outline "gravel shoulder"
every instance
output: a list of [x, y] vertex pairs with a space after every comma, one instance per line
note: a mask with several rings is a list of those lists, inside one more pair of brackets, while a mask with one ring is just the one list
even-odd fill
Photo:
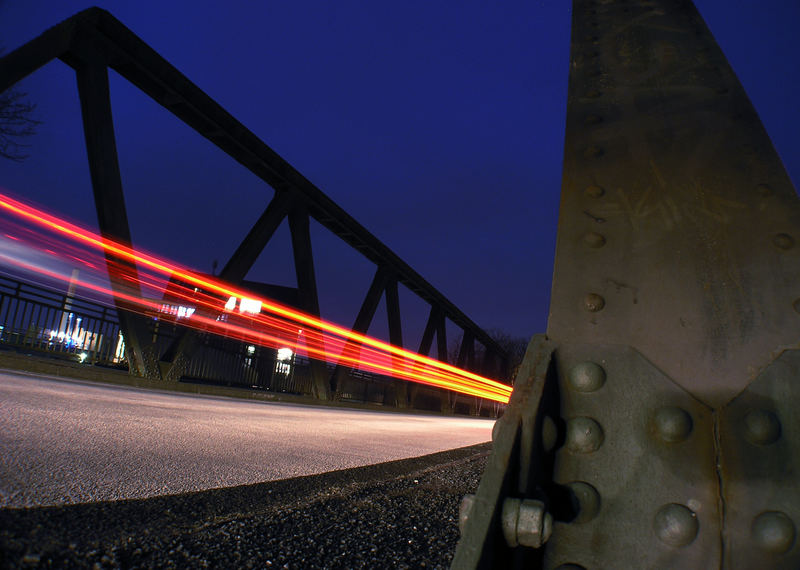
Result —
[[118, 501], [26, 509], [0, 509], [0, 568], [131, 568], [176, 567], [199, 568], [448, 568], [458, 539], [458, 508], [463, 494], [475, 493], [492, 444], [487, 443], [415, 458], [285, 480], [140, 500]]

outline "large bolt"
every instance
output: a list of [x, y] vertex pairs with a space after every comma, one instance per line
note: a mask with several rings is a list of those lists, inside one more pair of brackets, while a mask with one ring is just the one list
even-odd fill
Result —
[[535, 548], [541, 547], [549, 538], [552, 532], [553, 517], [545, 511], [544, 503], [537, 500], [508, 498], [503, 501], [502, 516], [502, 528], [507, 544], [512, 547], [520, 545]]

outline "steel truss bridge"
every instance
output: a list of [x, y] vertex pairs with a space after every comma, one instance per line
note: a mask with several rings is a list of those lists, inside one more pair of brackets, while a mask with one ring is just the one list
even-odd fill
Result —
[[[438, 361], [448, 362], [447, 320], [460, 329], [460, 344], [453, 365], [493, 379], [507, 376], [507, 356], [504, 349], [413, 269], [255, 135], [110, 14], [93, 7], [57, 25], [0, 60], [0, 93], [54, 59], [59, 59], [74, 69], [76, 74], [95, 205], [102, 236], [128, 248], [131, 239], [115, 142], [107, 69], [111, 68], [264, 181], [275, 192], [261, 216], [219, 273], [217, 281], [249, 289], [316, 318], [320, 312], [309, 227], [312, 218], [375, 264], [375, 274], [351, 330], [356, 336], [367, 333], [380, 301], [385, 297], [390, 345], [400, 348], [404, 345], [398, 286], [402, 284], [431, 308], [417, 353], [426, 357], [431, 351], [435, 339]], [[139, 279], [135, 265], [106, 250], [119, 328], [125, 341], [125, 358], [132, 374], [167, 381], [198, 375], [197, 360], [209, 360], [207, 337], [189, 329], [155, 331], [151, 319], [144, 318], [120, 297], [128, 284]], [[244, 278], [281, 223], [288, 218], [298, 287], [291, 288], [244, 282]], [[346, 397], [352, 392], [346, 385], [354, 374], [353, 366], [327, 366], [323, 358], [308, 359], [306, 381], [293, 387], [325, 400]], [[421, 395], [430, 408], [431, 390], [399, 381], [386, 395], [385, 403], [401, 407], [414, 406]], [[436, 389], [437, 407], [447, 411], [466, 406], [473, 413], [480, 413], [483, 399]], [[217, 367], [216, 375], [236, 376], [235, 367]], [[361, 343], [352, 337], [342, 350], [357, 351]], [[245, 344], [222, 352], [244, 354]], [[29, 323], [10, 325], [25, 329]], [[187, 284], [171, 283], [169, 289]]]

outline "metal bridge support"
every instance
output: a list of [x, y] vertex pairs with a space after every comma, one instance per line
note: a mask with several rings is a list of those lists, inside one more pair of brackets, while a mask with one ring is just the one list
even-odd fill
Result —
[[[110, 14], [98, 8], [89, 8], [47, 30], [41, 36], [0, 58], [0, 93], [57, 57], [76, 70], [94, 193], [102, 233], [126, 243], [131, 243], [117, 159], [109, 95], [107, 71], [109, 67], [255, 175], [276, 191], [272, 202], [222, 271], [221, 279], [239, 284], [282, 220], [288, 215], [297, 275], [297, 291], [272, 287], [306, 312], [319, 316], [319, 306], [309, 230], [311, 217], [392, 277], [381, 289], [387, 293], [391, 342], [402, 345], [397, 285], [401, 283], [435, 310], [440, 359], [446, 360], [445, 318], [467, 331], [487, 349], [502, 355], [504, 349], [385, 245], [180, 72]], [[182, 376], [191, 357], [195, 335], [187, 332], [174, 342], [159, 359], [147, 323], [126, 310], [124, 302], [117, 302], [132, 372], [150, 377], [176, 381]], [[328, 398], [330, 390], [325, 363], [312, 360], [314, 391], [319, 398]], [[114, 287], [121, 291], [122, 284], [113, 276], [116, 259], [108, 259]], [[397, 403], [405, 406], [409, 398], [403, 385]]]
[[[352, 331], [361, 334], [365, 334], [368, 330], [378, 306], [381, 298], [389, 282], [389, 277], [388, 272], [384, 269], [379, 267], [376, 271], [365, 298], [353, 325]], [[340, 392], [347, 376], [347, 369], [351, 367], [346, 363], [337, 365], [331, 378], [331, 392], [336, 399], [340, 396]], [[348, 343], [345, 350], [355, 348], [360, 345], [351, 340]]]
[[465, 501], [462, 513], [465, 526], [452, 567], [601, 568], [800, 568], [800, 416], [796, 404], [800, 383], [800, 201], [753, 107], [696, 9], [689, 0], [574, 1], [561, 208], [547, 340], [534, 340], [518, 376], [510, 407], [495, 429], [495, 447], [476, 496]]
[[[248, 233], [220, 273], [219, 278], [224, 281], [238, 285], [242, 282], [253, 265], [291, 209], [295, 199], [291, 193], [276, 193], [263, 213]], [[163, 378], [167, 380], [178, 381], [186, 371], [194, 349], [196, 345], [197, 336], [195, 332], [189, 329], [184, 329], [180, 335], [168, 348], [160, 358]]]
[[[84, 59], [77, 68], [77, 79], [89, 165], [99, 226], [102, 235], [130, 246], [131, 240], [116, 149], [106, 64], [96, 52], [87, 51]], [[124, 301], [117, 297], [115, 301], [131, 373], [153, 379], [160, 378], [157, 355], [148, 333], [147, 323], [144, 318], [129, 310]], [[107, 252], [106, 256], [111, 284], [116, 293], [139, 295], [139, 284], [124, 281], [118, 278], [119, 273], [115, 268], [122, 265], [130, 275], [136, 276], [136, 266]]]
[[[310, 235], [310, 221], [307, 209], [302, 206], [297, 206], [289, 214], [289, 224], [290, 228], [298, 290], [299, 307], [311, 316], [320, 317], [320, 312]], [[327, 371], [325, 363], [312, 358], [311, 365], [313, 395], [319, 399], [328, 400], [330, 396]]]

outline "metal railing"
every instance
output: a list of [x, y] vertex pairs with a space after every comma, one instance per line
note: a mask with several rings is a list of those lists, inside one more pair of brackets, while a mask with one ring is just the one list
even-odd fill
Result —
[[[94, 365], [127, 369], [124, 344], [115, 309], [100, 303], [76, 297], [67, 291], [61, 291], [0, 276], [0, 347], [17, 351], [68, 360], [90, 366]], [[295, 353], [287, 360], [280, 360], [273, 349], [207, 333], [199, 333], [199, 341], [181, 381], [202, 383], [309, 396], [313, 391], [311, 360]], [[400, 392], [399, 380], [349, 368], [344, 375], [338, 399], [345, 402], [397, 406]], [[180, 326], [170, 320], [153, 318], [149, 321], [152, 340], [162, 349], [170, 344], [181, 332]], [[417, 409], [440, 410], [443, 390], [431, 387], [415, 386], [412, 406]], [[461, 403], [460, 408], [454, 401], [451, 410], [457, 413], [476, 413], [474, 409]], [[490, 406], [483, 411], [496, 416], [497, 409]], [[334, 365], [327, 364], [328, 373], [333, 375]]]

